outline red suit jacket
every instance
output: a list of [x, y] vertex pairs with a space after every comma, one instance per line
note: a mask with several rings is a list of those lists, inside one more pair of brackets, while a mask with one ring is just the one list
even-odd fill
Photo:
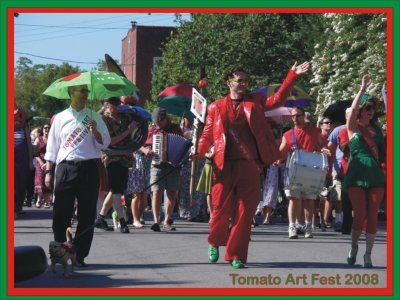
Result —
[[[244, 112], [248, 123], [255, 139], [261, 165], [268, 165], [274, 162], [280, 158], [279, 147], [276, 142], [271, 128], [265, 116], [264, 111], [283, 106], [285, 101], [289, 96], [294, 83], [298, 76], [293, 70], [290, 70], [279, 90], [273, 95], [264, 99], [261, 94], [246, 94], [243, 100]], [[226, 143], [226, 138], [229, 126], [227, 107], [227, 103], [230, 97], [229, 93], [225, 98], [219, 99], [208, 106], [208, 111], [204, 129], [198, 145], [198, 152], [199, 158], [203, 158], [210, 146], [214, 144], [214, 170], [217, 174], [224, 168], [224, 162]]]

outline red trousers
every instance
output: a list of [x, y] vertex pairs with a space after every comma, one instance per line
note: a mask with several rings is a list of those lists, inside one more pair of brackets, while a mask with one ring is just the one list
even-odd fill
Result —
[[[247, 263], [248, 248], [250, 239], [251, 227], [252, 221], [258, 204], [260, 200], [260, 169], [255, 162], [242, 160], [244, 161], [225, 161], [224, 168], [216, 179], [215, 175], [212, 190], [212, 218], [208, 240], [209, 244], [216, 246], [226, 246], [225, 260], [230, 261], [240, 259], [243, 263]], [[229, 218], [232, 218], [232, 225], [231, 230], [229, 227]]]
[[352, 229], [359, 231], [365, 227], [367, 233], [375, 234], [377, 232], [378, 222], [378, 213], [379, 207], [384, 195], [384, 188], [374, 188], [366, 189], [359, 187], [349, 187], [347, 192], [351, 202], [353, 208], [354, 216], [353, 220]]

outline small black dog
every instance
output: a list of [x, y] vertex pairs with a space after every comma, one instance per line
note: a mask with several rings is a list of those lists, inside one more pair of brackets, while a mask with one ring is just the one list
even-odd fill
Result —
[[72, 230], [69, 226], [66, 231], [66, 237], [67, 241], [63, 243], [52, 241], [49, 244], [49, 251], [51, 263], [52, 272], [56, 274], [55, 265], [58, 263], [63, 265], [64, 271], [64, 276], [69, 277], [68, 269], [67, 268], [68, 264], [68, 260], [71, 260], [72, 267], [71, 268], [71, 272], [73, 272], [74, 265], [76, 265], [77, 261], [76, 257], [76, 253], [72, 239]]

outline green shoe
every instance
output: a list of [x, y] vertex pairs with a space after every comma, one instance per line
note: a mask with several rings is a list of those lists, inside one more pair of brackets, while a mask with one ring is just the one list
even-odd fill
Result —
[[208, 250], [208, 256], [209, 262], [214, 263], [218, 261], [219, 257], [219, 251], [218, 247], [215, 247], [211, 245], [209, 245]]
[[354, 257], [348, 256], [347, 259], [347, 263], [350, 265], [354, 265], [356, 261], [356, 258]]
[[364, 268], [373, 268], [372, 262], [371, 259], [371, 254], [369, 254], [365, 253], [363, 259], [364, 257]]
[[243, 268], [246, 266], [239, 260], [235, 260], [231, 261], [231, 264], [232, 268], [237, 269]]
[[350, 265], [354, 265], [356, 261], [356, 258], [358, 250], [358, 245], [354, 245], [356, 246], [352, 246], [352, 248], [351, 248], [347, 258], [347, 263]]

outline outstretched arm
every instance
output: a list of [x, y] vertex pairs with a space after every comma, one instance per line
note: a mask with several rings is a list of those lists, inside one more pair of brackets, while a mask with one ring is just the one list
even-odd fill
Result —
[[267, 110], [279, 107], [284, 105], [284, 103], [289, 96], [293, 87], [297, 77], [307, 72], [311, 64], [307, 61], [299, 65], [298, 66], [296, 61], [295, 63], [289, 71], [284, 81], [277, 92], [273, 95], [269, 97], [264, 100], [264, 110]]
[[346, 122], [346, 126], [348, 133], [349, 140], [359, 131], [357, 123], [357, 117], [359, 109], [359, 104], [361, 99], [365, 92], [372, 82], [370, 75], [367, 74], [363, 76], [360, 89], [356, 96], [355, 97], [350, 108], [348, 118]]

